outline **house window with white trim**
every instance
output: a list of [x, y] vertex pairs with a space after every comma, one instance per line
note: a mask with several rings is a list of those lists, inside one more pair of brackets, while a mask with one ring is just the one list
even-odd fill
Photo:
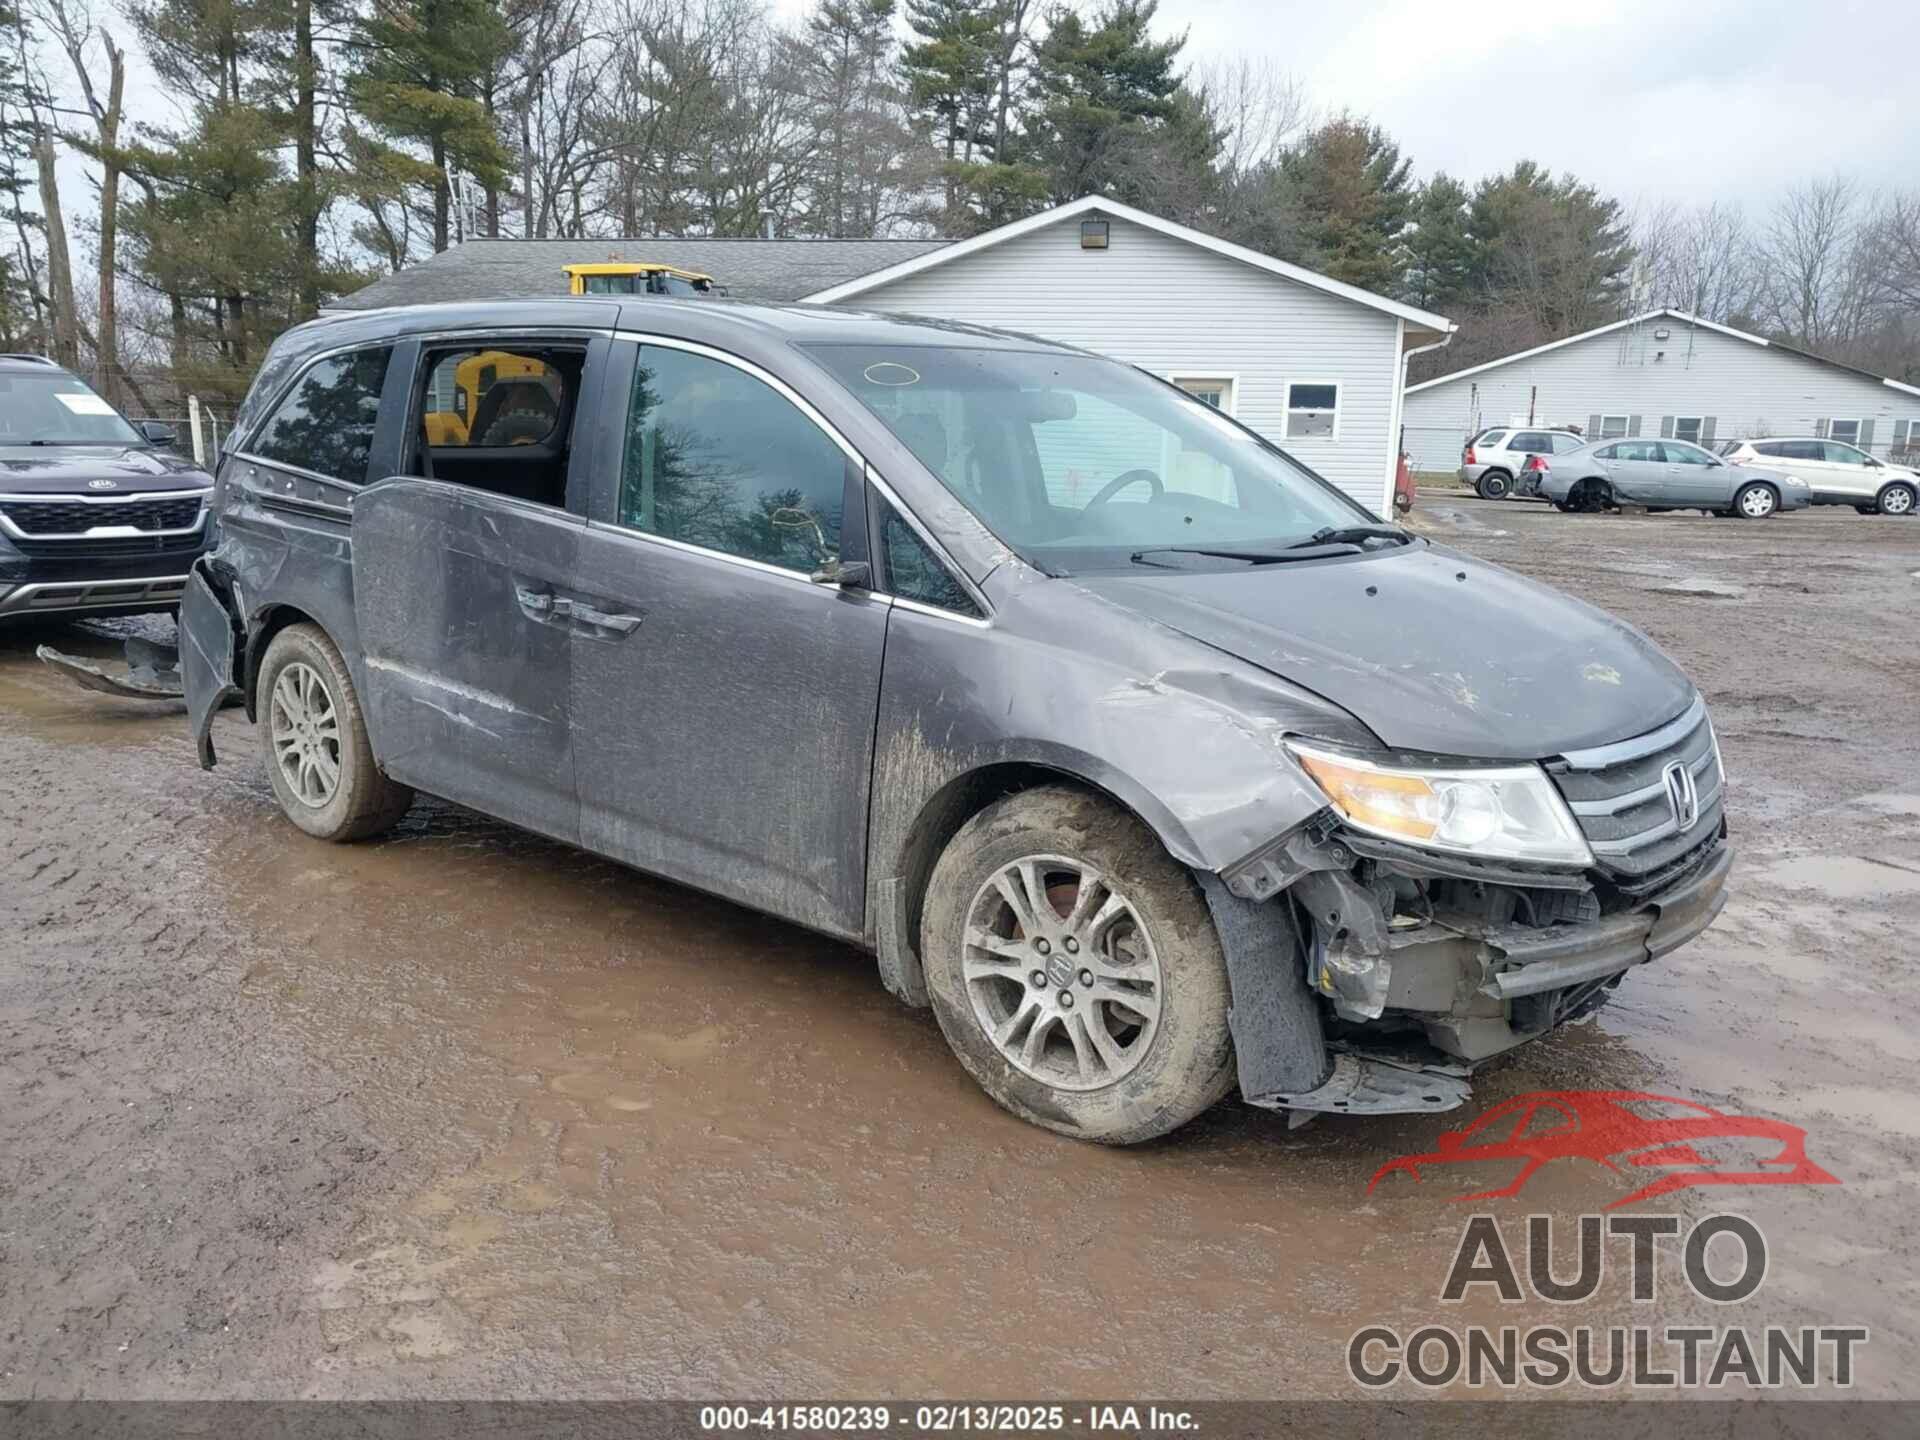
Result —
[[1860, 439], [1861, 423], [1860, 419], [1834, 419], [1829, 422], [1827, 438], [1843, 443], [1858, 446]]
[[1286, 439], [1324, 438], [1337, 439], [1340, 385], [1336, 382], [1314, 382], [1291, 382], [1287, 388]]
[[1704, 417], [1694, 416], [1676, 416], [1674, 422], [1673, 438], [1696, 444], [1700, 444]]
[[1598, 438], [1603, 440], [1621, 438], [1627, 436], [1629, 425], [1629, 417], [1624, 414], [1619, 415], [1602, 415]]
[[1234, 414], [1235, 396], [1234, 378], [1226, 376], [1206, 377], [1187, 377], [1175, 376], [1172, 383], [1203, 402], [1229, 415]]

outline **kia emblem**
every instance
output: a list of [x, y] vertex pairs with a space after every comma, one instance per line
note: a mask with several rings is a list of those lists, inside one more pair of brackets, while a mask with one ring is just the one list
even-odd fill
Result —
[[87, 482], [90, 489], [99, 490], [110, 490], [118, 488], [117, 482], [111, 479], [95, 479]]

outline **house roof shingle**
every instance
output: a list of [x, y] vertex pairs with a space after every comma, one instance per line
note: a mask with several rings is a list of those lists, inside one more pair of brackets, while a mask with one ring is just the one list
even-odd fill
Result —
[[609, 261], [654, 261], [710, 274], [733, 298], [789, 302], [946, 246], [947, 240], [644, 238], [544, 240], [471, 240], [335, 300], [329, 310], [352, 310], [484, 298], [534, 298], [567, 293], [563, 265]]

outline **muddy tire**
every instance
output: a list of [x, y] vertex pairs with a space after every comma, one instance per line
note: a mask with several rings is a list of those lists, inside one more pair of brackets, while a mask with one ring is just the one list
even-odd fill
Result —
[[963, 1066], [996, 1101], [1022, 1119], [1069, 1136], [1113, 1145], [1144, 1141], [1173, 1130], [1223, 1098], [1235, 1083], [1226, 964], [1205, 900], [1193, 880], [1143, 824], [1103, 799], [1066, 787], [1046, 787], [999, 799], [963, 826], [935, 864], [924, 909], [922, 949], [932, 1004], [941, 1029]]
[[316, 625], [301, 623], [278, 632], [268, 646], [257, 680], [256, 706], [263, 761], [273, 789], [288, 818], [306, 833], [326, 841], [344, 842], [368, 838], [390, 829], [412, 805], [413, 790], [388, 779], [375, 764], [362, 713], [344, 661], [331, 639]]

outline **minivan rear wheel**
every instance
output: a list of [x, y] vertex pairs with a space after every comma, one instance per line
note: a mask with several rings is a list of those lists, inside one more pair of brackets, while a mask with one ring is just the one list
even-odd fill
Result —
[[276, 796], [289, 819], [305, 832], [323, 840], [346, 842], [381, 834], [399, 820], [412, 804], [413, 790], [388, 779], [375, 764], [363, 717], [345, 663], [331, 640], [318, 626], [302, 622], [279, 631], [270, 642], [260, 668], [255, 695], [263, 759]]
[[934, 867], [924, 907], [922, 950], [932, 1005], [944, 1036], [966, 1070], [1002, 1107], [1035, 1124], [1078, 1138], [1112, 1144], [1137, 1143], [1171, 1131], [1219, 1101], [1235, 1083], [1225, 959], [1203, 895], [1143, 824], [1104, 799], [1066, 787], [1043, 787], [997, 800], [961, 827]]

